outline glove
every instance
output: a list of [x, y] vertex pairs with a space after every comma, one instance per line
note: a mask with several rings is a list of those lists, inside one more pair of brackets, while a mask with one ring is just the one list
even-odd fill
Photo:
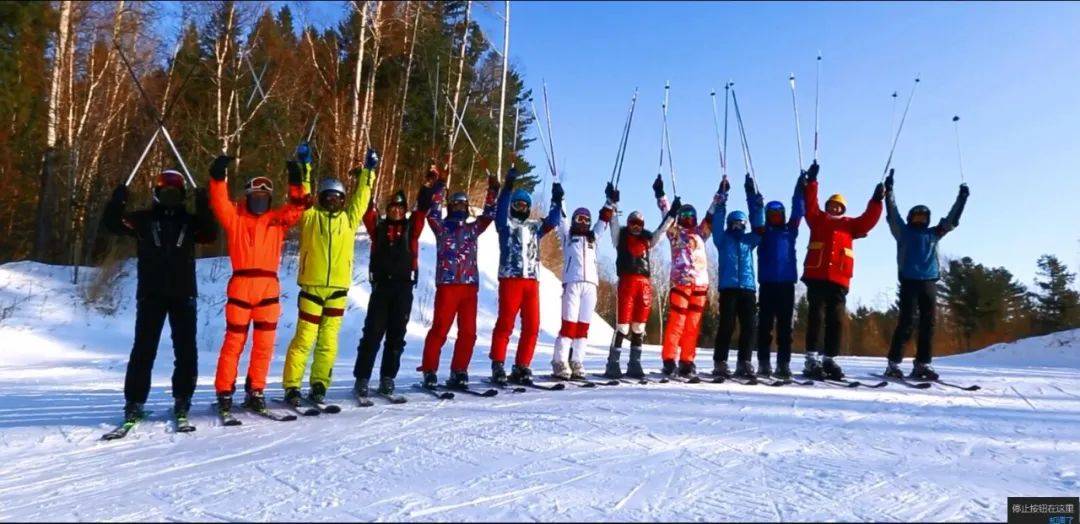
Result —
[[507, 174], [507, 183], [510, 184], [518, 178], [519, 174], [515, 167], [511, 167]]
[[873, 195], [873, 200], [880, 201], [884, 199], [885, 189], [883, 184], [880, 183], [876, 185]]
[[675, 197], [674, 201], [671, 204], [671, 206], [666, 216], [672, 218], [672, 219], [676, 218], [682, 206], [681, 199], [680, 197]]
[[614, 204], [619, 202], [620, 198], [620, 191], [616, 189], [612, 183], [608, 182], [607, 186], [605, 188], [605, 195], [608, 201]]
[[501, 188], [501, 184], [496, 176], [493, 174], [488, 176], [488, 190], [492, 192], [498, 192]]
[[959, 194], [965, 199], [969, 196], [970, 192], [969, 188], [966, 183], [962, 183], [960, 186]]
[[718, 193], [727, 194], [730, 190], [730, 181], [725, 177], [723, 177], [718, 189]]
[[808, 182], [813, 182], [817, 180], [818, 173], [819, 171], [819, 167], [818, 162], [814, 161], [806, 172], [806, 177]]
[[368, 148], [365, 156], [364, 167], [369, 170], [373, 170], [377, 168], [379, 164], [380, 159], [378, 154], [373, 148]]
[[552, 198], [553, 202], [561, 203], [564, 199], [565, 193], [560, 183], [556, 182], [552, 186]]
[[804, 193], [807, 182], [807, 174], [804, 170], [800, 175], [797, 180], [797, 191], [800, 196]]
[[302, 182], [302, 170], [299, 162], [295, 161], [287, 161], [286, 166], [288, 174], [288, 181], [289, 185], [300, 185]]
[[886, 190], [891, 191], [893, 190], [894, 182], [894, 169], [890, 169], [888, 174], [884, 182], [884, 186]]
[[753, 195], [757, 194], [757, 192], [754, 181], [751, 175], [747, 174], [745, 178], [744, 185], [744, 189], [747, 195]]
[[302, 163], [310, 164], [312, 161], [312, 156], [310, 146], [306, 141], [300, 143], [297, 147], [295, 152], [297, 160]]
[[218, 155], [213, 162], [210, 168], [210, 177], [215, 180], [222, 181], [226, 179], [226, 168], [233, 159], [234, 158], [226, 155]]
[[431, 187], [433, 187], [439, 179], [439, 174], [437, 169], [434, 165], [430, 165], [428, 172], [424, 175], [424, 185]]
[[422, 186], [418, 192], [417, 201], [417, 208], [425, 211], [431, 208], [433, 199], [433, 194], [434, 190], [431, 188]]
[[665, 196], [663, 180], [659, 173], [652, 185], [652, 190], [653, 188], [655, 198], [659, 199]]
[[122, 184], [115, 188], [112, 194], [111, 200], [117, 203], [122, 204], [126, 202], [128, 197], [128, 190], [127, 186]]

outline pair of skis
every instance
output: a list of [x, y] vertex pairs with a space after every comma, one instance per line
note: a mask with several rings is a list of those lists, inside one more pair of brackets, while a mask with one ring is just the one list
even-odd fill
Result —
[[917, 379], [913, 380], [903, 377], [890, 377], [880, 374], [872, 374], [874, 377], [883, 379], [887, 381], [915, 389], [926, 389], [931, 388], [933, 384], [937, 384], [941, 386], [954, 388], [971, 392], [980, 390], [982, 386], [976, 385], [970, 385], [966, 386], [940, 380], [941, 379], [926, 381]]
[[[131, 430], [144, 421], [152, 414], [152, 411], [144, 411], [142, 416], [132, 420], [127, 420], [112, 430], [102, 435], [101, 440], [109, 441], [121, 439], [127, 436]], [[173, 420], [175, 433], [188, 433], [196, 431], [196, 427], [190, 423], [187, 416], [174, 416]]]
[[284, 406], [298, 415], [305, 417], [317, 416], [324, 413], [329, 414], [336, 414], [341, 412], [341, 408], [339, 405], [322, 402], [318, 402], [308, 397], [303, 397], [300, 403], [295, 405], [283, 398], [278, 397], [273, 399], [275, 402]]

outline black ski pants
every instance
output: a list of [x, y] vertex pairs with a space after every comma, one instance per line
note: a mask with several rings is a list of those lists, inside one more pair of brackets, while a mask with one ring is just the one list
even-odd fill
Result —
[[354, 378], [369, 380], [371, 375], [380, 344], [385, 337], [384, 349], [381, 364], [380, 376], [384, 378], [396, 378], [400, 367], [400, 361], [404, 348], [406, 331], [411, 311], [413, 296], [413, 283], [408, 280], [391, 280], [373, 283], [362, 335], [357, 352], [357, 357], [353, 372]]
[[795, 285], [793, 281], [788, 283], [762, 283], [759, 293], [758, 328], [757, 334], [758, 354], [758, 363], [760, 368], [769, 364], [773, 329], [775, 323], [777, 348], [777, 357], [776, 361], [778, 365], [786, 365], [790, 363], [795, 293]]
[[720, 289], [719, 294], [719, 319], [718, 328], [715, 340], [714, 363], [726, 362], [728, 357], [730, 344], [737, 320], [739, 327], [738, 352], [738, 361], [742, 362], [751, 360], [756, 306], [756, 300], [754, 291], [741, 289]]
[[197, 372], [196, 327], [197, 318], [195, 298], [142, 297], [137, 300], [134, 343], [127, 366], [124, 391], [125, 400], [129, 402], [146, 403], [149, 394], [152, 370], [157, 354], [161, 333], [167, 316], [169, 321], [174, 352], [174, 368], [172, 378], [172, 392], [174, 398], [190, 399], [196, 387]]
[[806, 351], [819, 351], [818, 340], [824, 326], [824, 355], [830, 357], [835, 357], [839, 355], [843, 334], [843, 326], [842, 322], [845, 311], [848, 288], [832, 282], [823, 280], [806, 280], [808, 305], [808, 323], [806, 337]]
[[916, 308], [918, 309], [918, 331], [916, 362], [928, 364], [932, 361], [932, 343], [936, 320], [936, 282], [932, 280], [901, 280], [899, 295], [899, 321], [893, 335], [890, 351], [888, 357], [889, 361], [899, 363], [903, 358], [904, 347], [912, 336], [915, 328]]

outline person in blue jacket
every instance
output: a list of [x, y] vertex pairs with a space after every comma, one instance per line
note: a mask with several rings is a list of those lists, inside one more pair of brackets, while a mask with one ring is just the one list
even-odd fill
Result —
[[899, 320], [893, 336], [885, 375], [894, 378], [902, 378], [903, 374], [899, 367], [903, 358], [903, 348], [913, 334], [917, 306], [918, 310], [919, 330], [916, 358], [910, 377], [917, 380], [938, 380], [938, 375], [931, 366], [933, 336], [936, 312], [936, 283], [940, 276], [937, 247], [941, 238], [958, 226], [969, 192], [967, 184], [961, 184], [958, 195], [947, 216], [936, 226], [930, 227], [931, 214], [929, 208], [923, 205], [914, 206], [908, 213], [906, 222], [899, 215], [893, 192], [894, 170], [890, 170], [885, 182], [887, 222], [897, 243], [897, 259], [899, 275]]
[[731, 376], [727, 364], [729, 347], [737, 318], [740, 330], [735, 377], [752, 378], [755, 372], [751, 363], [754, 319], [756, 304], [756, 287], [753, 251], [761, 243], [760, 229], [763, 225], [762, 197], [757, 191], [753, 180], [748, 173], [744, 184], [751, 223], [748, 228], [746, 213], [738, 210], [726, 214], [726, 205], [730, 184], [725, 177], [714, 199], [712, 238], [718, 252], [719, 325], [715, 341], [713, 376], [728, 378]]
[[[779, 201], [770, 201], [765, 207], [765, 224], [761, 229], [762, 241], [758, 248], [758, 281], [760, 285], [757, 338], [758, 376], [767, 377], [771, 375], [780, 380], [790, 380], [792, 376], [790, 368], [795, 291], [798, 274], [795, 242], [805, 211], [804, 193], [807, 173], [801, 173], [798, 179], [791, 203], [791, 215], [787, 218], [784, 204]], [[774, 324], [776, 332], [777, 356], [775, 374], [772, 369], [770, 359], [772, 336]], [[808, 169], [816, 174], [818, 168], [815, 162]]]

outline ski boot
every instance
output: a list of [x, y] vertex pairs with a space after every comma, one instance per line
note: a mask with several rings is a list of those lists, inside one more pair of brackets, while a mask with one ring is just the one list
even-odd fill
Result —
[[792, 374], [788, 363], [778, 363], [776, 369], [772, 375], [774, 378], [779, 380], [784, 381], [792, 380]]
[[552, 363], [552, 377], [561, 380], [568, 380], [572, 377], [571, 371], [567, 363], [557, 361]]
[[491, 368], [491, 383], [498, 385], [505, 385], [507, 382], [507, 376], [504, 367], [504, 363], [501, 361], [492, 361]]
[[233, 405], [233, 398], [232, 393], [218, 393], [216, 401], [218, 412], [226, 415], [231, 412]]
[[394, 378], [388, 377], [381, 377], [378, 390], [378, 393], [384, 395], [393, 395], [395, 390], [395, 382]]
[[758, 370], [757, 371], [756, 376], [760, 378], [769, 378], [773, 376], [773, 371], [771, 365], [767, 362], [759, 362]]
[[327, 386], [319, 382], [311, 383], [308, 399], [317, 404], [324, 404], [327, 391]]
[[584, 368], [582, 363], [578, 361], [572, 360], [570, 362], [571, 377], [569, 378], [576, 380], [585, 380], [586, 376]]
[[191, 398], [176, 398], [174, 401], [173, 413], [175, 418], [187, 418], [191, 407]]
[[423, 371], [422, 385], [424, 388], [434, 390], [438, 386], [438, 381], [436, 373], [432, 371]]
[[939, 375], [933, 369], [930, 364], [926, 363], [915, 362], [910, 377], [915, 380], [922, 381], [935, 381], [939, 379]]
[[836, 381], [842, 380], [844, 378], [844, 374], [840, 366], [836, 363], [834, 359], [830, 357], [825, 357], [822, 367], [825, 378]]
[[661, 373], [665, 375], [670, 377], [676, 373], [676, 365], [675, 360], [671, 359], [663, 359]]
[[885, 377], [897, 379], [903, 379], [904, 375], [900, 367], [900, 363], [898, 362], [889, 361], [886, 369], [884, 373]]
[[641, 379], [645, 378], [645, 374], [641, 364], [641, 355], [642, 351], [640, 346], [632, 346], [630, 349], [630, 355], [628, 364], [626, 370], [626, 375], [635, 379]]
[[678, 377], [689, 380], [697, 379], [696, 364], [691, 361], [679, 361], [678, 366]]
[[446, 382], [446, 387], [452, 389], [468, 389], [469, 380], [467, 371], [451, 371], [450, 376]]
[[753, 366], [750, 361], [738, 361], [736, 367], [734, 377], [746, 379], [753, 379], [755, 375], [755, 371]]
[[619, 379], [623, 375], [620, 364], [621, 351], [613, 346], [609, 351], [609, 354], [605, 370], [604, 376], [611, 379]]
[[135, 422], [143, 418], [145, 414], [142, 403], [134, 402], [127, 402], [124, 407], [124, 416], [125, 422]]
[[284, 396], [284, 399], [286, 403], [294, 407], [300, 407], [302, 403], [302, 396], [301, 392], [299, 388], [286, 388]]
[[825, 376], [821, 361], [818, 358], [816, 353], [810, 354], [809, 352], [806, 357], [803, 371], [803, 375], [807, 378], [814, 380], [824, 380]]
[[354, 385], [353, 392], [354, 396], [361, 398], [365, 398], [369, 396], [369, 379], [365, 378], [363, 379], [357, 378]]
[[257, 412], [263, 412], [267, 411], [264, 393], [262, 390], [249, 390], [246, 394], [243, 406], [248, 409]]
[[726, 361], [714, 361], [714, 367], [712, 371], [712, 375], [716, 378], [721, 378], [726, 380], [732, 378], [732, 376]]
[[531, 383], [533, 379], [532, 371], [530, 368], [516, 365], [513, 364], [511, 373], [509, 377], [509, 382], [516, 384], [524, 384]]

